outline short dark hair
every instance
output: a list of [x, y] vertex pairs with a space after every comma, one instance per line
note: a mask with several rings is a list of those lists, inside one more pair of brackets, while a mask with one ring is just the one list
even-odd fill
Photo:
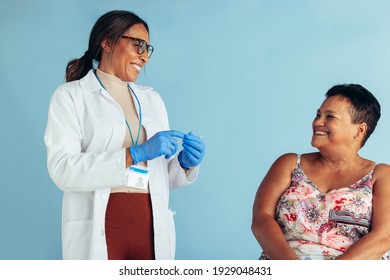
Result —
[[352, 106], [351, 107], [350, 114], [353, 124], [363, 123], [367, 123], [367, 131], [363, 139], [362, 143], [362, 147], [373, 132], [381, 115], [381, 109], [380, 105], [378, 101], [372, 93], [362, 86], [358, 84], [339, 84], [341, 85], [336, 85], [329, 89], [326, 94], [326, 98], [339, 95], [348, 100]]
[[114, 10], [102, 15], [95, 23], [91, 31], [89, 40], [88, 49], [80, 59], [74, 59], [69, 62], [66, 68], [66, 81], [71, 81], [80, 79], [87, 74], [88, 71], [93, 68], [93, 60], [100, 61], [101, 57], [101, 49], [100, 45], [102, 41], [106, 39], [111, 41], [114, 47], [115, 46], [120, 37], [131, 27], [136, 24], [142, 24], [146, 29], [149, 34], [149, 29], [147, 23], [135, 14], [131, 12], [122, 10]]

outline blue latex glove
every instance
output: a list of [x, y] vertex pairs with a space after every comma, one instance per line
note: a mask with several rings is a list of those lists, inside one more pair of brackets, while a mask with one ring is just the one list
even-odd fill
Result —
[[177, 138], [184, 139], [184, 133], [175, 130], [163, 131], [157, 133], [144, 143], [140, 145], [130, 147], [130, 152], [132, 156], [133, 160], [133, 164], [153, 159], [164, 155], [167, 160], [177, 152]]
[[199, 165], [205, 153], [205, 145], [202, 139], [194, 135], [193, 135], [191, 131], [190, 133], [184, 135], [183, 140], [183, 150], [179, 153], [178, 158], [180, 164], [183, 168], [188, 169], [193, 166], [195, 166]]

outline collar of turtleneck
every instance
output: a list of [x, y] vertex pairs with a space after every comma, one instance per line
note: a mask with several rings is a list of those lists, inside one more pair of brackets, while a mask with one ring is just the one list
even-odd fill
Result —
[[107, 89], [110, 88], [118, 88], [116, 89], [122, 88], [126, 88], [127, 90], [128, 83], [122, 80], [118, 77], [104, 72], [97, 68], [96, 71], [96, 73], [99, 78], [103, 84]]

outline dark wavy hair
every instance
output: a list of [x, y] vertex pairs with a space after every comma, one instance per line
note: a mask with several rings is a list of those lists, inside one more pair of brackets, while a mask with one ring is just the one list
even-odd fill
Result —
[[66, 81], [68, 82], [80, 79], [87, 74], [88, 71], [93, 68], [93, 60], [100, 61], [101, 57], [101, 42], [106, 39], [111, 41], [114, 47], [115, 46], [120, 37], [131, 27], [136, 24], [143, 24], [149, 34], [149, 29], [147, 23], [135, 14], [131, 12], [122, 10], [113, 10], [101, 16], [94, 25], [91, 31], [89, 40], [88, 49], [81, 58], [70, 60], [66, 68]]
[[350, 102], [351, 105], [350, 114], [353, 124], [366, 123], [367, 125], [367, 131], [363, 139], [361, 147], [363, 147], [365, 143], [375, 129], [378, 121], [381, 115], [381, 109], [380, 105], [378, 101], [372, 93], [362, 86], [358, 84], [339, 84], [341, 85], [336, 85], [329, 89], [326, 94], [326, 97], [337, 96], [337, 95], [341, 96]]

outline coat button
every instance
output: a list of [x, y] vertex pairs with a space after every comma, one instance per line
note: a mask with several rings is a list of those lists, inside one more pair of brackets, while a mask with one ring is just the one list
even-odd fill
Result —
[[105, 232], [106, 231], [102, 230], [100, 232], [103, 237], [105, 233]]

